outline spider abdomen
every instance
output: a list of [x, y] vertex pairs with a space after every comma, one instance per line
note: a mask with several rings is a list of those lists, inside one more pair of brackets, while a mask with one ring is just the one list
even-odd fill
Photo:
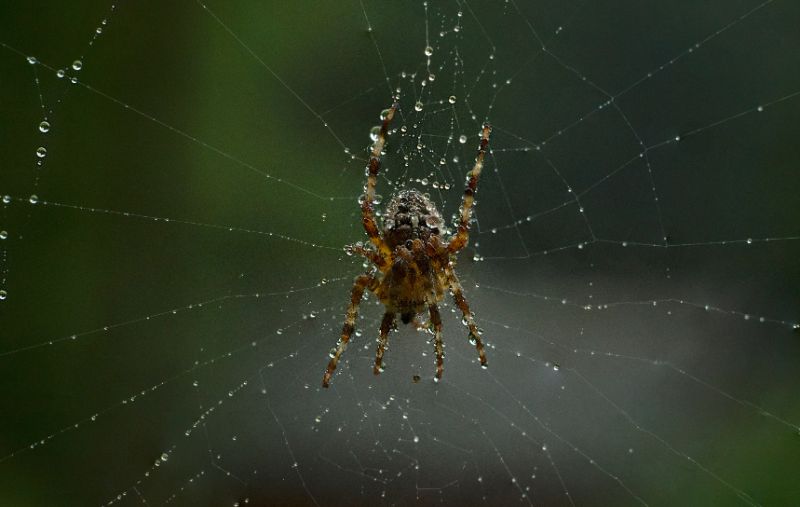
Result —
[[426, 244], [431, 236], [438, 235], [443, 227], [443, 221], [440, 213], [428, 196], [413, 189], [399, 191], [387, 205], [384, 215], [384, 237], [391, 250], [407, 241], [420, 238]]

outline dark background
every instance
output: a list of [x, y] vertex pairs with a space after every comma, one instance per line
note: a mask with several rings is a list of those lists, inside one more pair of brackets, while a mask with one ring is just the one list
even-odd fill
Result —
[[[798, 121], [800, 117], [799, 6], [791, 1], [595, 2], [209, 2], [169, 2], [30, 2], [0, 6], [0, 195], [8, 196], [0, 211], [0, 291], [0, 505], [410, 505], [796, 505], [800, 494], [795, 475], [800, 461], [799, 375], [800, 227]], [[452, 304], [443, 305], [446, 351], [444, 382], [433, 384], [432, 346], [409, 326], [392, 335], [385, 374], [374, 378], [370, 370], [381, 310], [372, 297], [363, 305], [357, 334], [329, 391], [319, 387], [328, 352], [337, 339], [352, 279], [365, 269], [341, 247], [364, 238], [358, 212], [368, 136], [399, 86], [401, 103], [378, 190], [385, 202], [398, 187], [426, 190], [448, 218], [456, 211], [484, 119], [494, 125], [470, 246], [459, 255], [458, 271], [487, 343], [490, 369], [482, 372]]]

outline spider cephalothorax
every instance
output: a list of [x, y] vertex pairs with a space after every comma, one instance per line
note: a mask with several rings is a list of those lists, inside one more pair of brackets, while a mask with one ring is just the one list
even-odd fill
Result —
[[354, 330], [358, 307], [365, 290], [369, 289], [377, 295], [386, 310], [381, 323], [374, 370], [376, 375], [383, 371], [383, 356], [388, 343], [388, 335], [399, 312], [403, 323], [409, 323], [417, 315], [428, 309], [430, 326], [433, 332], [436, 361], [436, 373], [434, 380], [440, 380], [443, 370], [444, 346], [442, 340], [442, 324], [438, 304], [449, 289], [469, 329], [469, 339], [476, 347], [482, 367], [486, 367], [486, 358], [480, 334], [453, 267], [456, 253], [467, 245], [474, 196], [489, 141], [490, 129], [489, 124], [484, 124], [474, 167], [468, 174], [456, 233], [447, 239], [443, 238], [445, 231], [441, 215], [428, 196], [412, 189], [400, 191], [391, 198], [384, 213], [383, 229], [379, 231], [373, 207], [376, 183], [389, 126], [397, 109], [397, 103], [381, 114], [382, 124], [371, 151], [365, 195], [361, 201], [362, 221], [373, 248], [358, 244], [348, 247], [348, 252], [361, 254], [374, 264], [378, 271], [363, 274], [356, 278], [338, 346], [331, 351], [329, 364], [323, 378], [323, 386], [327, 387]]

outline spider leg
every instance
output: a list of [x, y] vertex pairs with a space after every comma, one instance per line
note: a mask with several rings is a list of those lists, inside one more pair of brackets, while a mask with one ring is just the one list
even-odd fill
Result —
[[429, 330], [429, 322], [425, 322], [420, 319], [419, 316], [415, 316], [413, 319], [412, 323], [417, 331], [426, 332]]
[[438, 382], [442, 378], [443, 368], [444, 349], [442, 338], [442, 323], [440, 314], [437, 305], [434, 303], [429, 306], [430, 319], [433, 325], [434, 335], [434, 348], [436, 356], [436, 372], [434, 380]]
[[460, 210], [460, 217], [456, 235], [450, 241], [447, 248], [450, 254], [457, 252], [465, 247], [469, 238], [469, 228], [474, 202], [474, 195], [477, 190], [477, 185], [483, 166], [486, 151], [488, 146], [491, 128], [488, 123], [483, 125], [481, 140], [473, 169], [467, 175], [467, 185], [465, 189]]
[[362, 220], [365, 230], [370, 240], [384, 259], [391, 259], [391, 249], [380, 236], [373, 209], [373, 203], [376, 193], [377, 178], [381, 165], [381, 153], [384, 147], [386, 140], [389, 126], [399, 105], [395, 102], [385, 113], [381, 127], [376, 139], [373, 145], [367, 169], [367, 181], [364, 198], [361, 204]]
[[380, 327], [380, 333], [376, 355], [374, 370], [374, 374], [378, 375], [382, 372], [384, 368], [382, 360], [384, 353], [388, 343], [388, 336], [394, 322], [395, 316], [394, 312], [386, 312], [383, 317]]
[[486, 369], [487, 363], [486, 356], [479, 329], [475, 323], [474, 318], [467, 301], [463, 293], [462, 287], [454, 271], [448, 269], [448, 278], [450, 287], [455, 303], [461, 311], [463, 315], [469, 330], [469, 341], [474, 344], [478, 352], [481, 366]]
[[385, 259], [377, 252], [367, 248], [360, 244], [353, 245], [347, 245], [344, 250], [350, 254], [354, 253], [365, 257], [372, 262], [383, 272], [387, 270], [389, 265]]
[[376, 279], [371, 275], [363, 274], [356, 278], [351, 291], [351, 299], [346, 314], [341, 336], [335, 351], [332, 355], [323, 378], [322, 384], [325, 388], [329, 387], [330, 380], [333, 374], [355, 328], [355, 322], [358, 312], [358, 308], [365, 290], [371, 286]]

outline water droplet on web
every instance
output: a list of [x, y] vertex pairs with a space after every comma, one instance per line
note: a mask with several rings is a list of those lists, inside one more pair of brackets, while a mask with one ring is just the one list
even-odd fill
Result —
[[169, 455], [166, 453], [162, 453], [160, 457], [160, 459], [162, 462], [166, 462], [169, 458]]
[[38, 63], [38, 61], [36, 57], [32, 56], [28, 56], [27, 58], [27, 62], [32, 65], [34, 65]]
[[45, 120], [39, 123], [39, 131], [43, 133], [47, 133], [50, 129], [50, 125], [48, 121]]
[[467, 141], [467, 136], [462, 134], [462, 135], [459, 136], [459, 143], [461, 144], [465, 144]]
[[9, 195], [4, 195], [2, 199], [3, 203], [5, 204], [9, 204], [11, 201], [11, 196]]
[[[433, 53], [433, 48], [430, 46], [426, 46], [424, 52], [425, 55], [427, 56], [431, 56]], [[31, 62], [34, 63], [36, 62]]]
[[72, 64], [72, 68], [77, 71], [81, 70], [83, 65], [81, 60], [75, 60]]
[[415, 111], [422, 111], [423, 107], [423, 106], [422, 102], [418, 101], [417, 100], [414, 107]]
[[37, 204], [39, 200], [38, 196], [36, 194], [32, 194], [29, 198], [29, 202], [32, 204]]
[[414, 436], [413, 439], [414, 443], [418, 443], [419, 441], [420, 440], [418, 436]]
[[42, 158], [46, 157], [47, 153], [47, 149], [45, 147], [41, 146], [37, 148], [36, 153], [37, 157]]
[[4, 290], [0, 289], [0, 300], [5, 300], [7, 297], [7, 292]]
[[747, 244], [751, 244], [753, 243], [753, 239], [751, 238], [747, 238], [746, 242]]
[[1, 231], [0, 232], [0, 240], [4, 240], [7, 239], [8, 235], [7, 231], [3, 230]]
[[66, 74], [64, 70], [62, 69], [58, 69], [56, 72], [56, 76], [60, 79], [65, 77]]

